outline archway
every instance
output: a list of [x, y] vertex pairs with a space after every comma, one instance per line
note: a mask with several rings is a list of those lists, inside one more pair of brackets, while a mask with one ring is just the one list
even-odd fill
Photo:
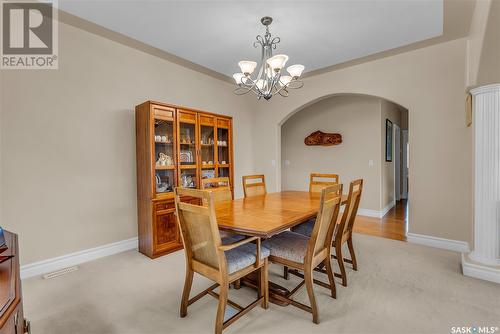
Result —
[[[339, 174], [346, 189], [350, 181], [357, 178], [363, 178], [365, 182], [363, 199], [358, 214], [380, 219], [387, 224], [378, 225], [378, 235], [390, 237], [394, 239], [405, 240], [407, 229], [407, 190], [407, 159], [403, 158], [403, 138], [408, 139], [408, 110], [399, 104], [377, 96], [354, 93], [339, 93], [327, 95], [309, 102], [285, 116], [279, 125], [279, 164], [277, 180], [282, 190], [307, 190], [309, 173], [314, 172]], [[312, 147], [304, 145], [304, 137], [317, 130], [339, 133], [344, 137], [343, 143], [338, 146], [328, 147]], [[397, 229], [390, 226], [397, 220]], [[385, 131], [386, 123], [389, 130], [387, 138]], [[394, 233], [387, 233], [392, 228]], [[383, 149], [388, 145], [387, 152]]]

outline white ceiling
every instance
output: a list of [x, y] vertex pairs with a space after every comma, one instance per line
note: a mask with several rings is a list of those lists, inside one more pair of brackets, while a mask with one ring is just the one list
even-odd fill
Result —
[[275, 19], [269, 29], [273, 36], [279, 36], [281, 41], [274, 53], [284, 53], [290, 56], [289, 65], [297, 63], [305, 65], [307, 72], [441, 35], [443, 31], [443, 0], [300, 1], [153, 1], [116, 0], [100, 1], [76, 0], [59, 0], [59, 6], [62, 10], [200, 65], [229, 76], [238, 71], [238, 60], [260, 60], [260, 50], [253, 47], [255, 36], [265, 31], [260, 22], [261, 17], [268, 15]]

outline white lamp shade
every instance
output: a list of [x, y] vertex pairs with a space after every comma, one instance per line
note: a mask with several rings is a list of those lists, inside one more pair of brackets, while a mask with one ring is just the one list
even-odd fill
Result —
[[273, 69], [273, 71], [281, 70], [285, 65], [289, 58], [288, 56], [283, 54], [279, 54], [272, 57], [267, 60], [268, 65]]
[[292, 77], [290, 76], [281, 76], [280, 79], [280, 83], [282, 86], [286, 86], [292, 79]]
[[296, 64], [298, 65], [293, 65], [288, 67], [287, 70], [292, 77], [300, 77], [305, 67], [302, 65]]
[[264, 80], [261, 79], [256, 82], [256, 85], [261, 91], [264, 87]]
[[242, 83], [242, 78], [243, 78], [246, 76], [242, 73], [236, 73], [232, 75], [234, 76], [233, 77], [237, 84], [242, 84], [243, 82]]
[[257, 63], [253, 61], [240, 61], [238, 64], [240, 68], [242, 73], [247, 74], [252, 74], [255, 69], [257, 65]]

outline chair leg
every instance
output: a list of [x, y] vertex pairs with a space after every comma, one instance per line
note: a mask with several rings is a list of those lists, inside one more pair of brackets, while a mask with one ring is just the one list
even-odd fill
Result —
[[343, 260], [342, 250], [342, 246], [340, 242], [335, 248], [336, 255], [338, 263], [338, 264], [340, 268], [342, 279], [342, 285], [346, 287], [347, 285], [347, 276]]
[[221, 334], [223, 330], [225, 311], [227, 303], [228, 295], [228, 287], [229, 289], [227, 282], [220, 284], [219, 299], [218, 309], [217, 312], [216, 319], [215, 334]]
[[268, 279], [268, 261], [267, 257], [264, 261], [264, 265], [260, 268], [260, 277], [259, 294], [259, 298], [264, 296], [264, 298], [261, 305], [262, 308], [267, 309], [268, 307], [269, 300]]
[[349, 251], [352, 263], [353, 270], [357, 271], [357, 263], [355, 254], [353, 244], [352, 238], [353, 237], [349, 238], [347, 242], [348, 244]]
[[331, 296], [332, 298], [336, 298], [336, 288], [335, 283], [334, 276], [331, 264], [331, 260], [330, 257], [327, 257], [324, 262], [330, 285], [331, 292]]
[[319, 317], [318, 310], [315, 298], [313, 286], [313, 276], [312, 269], [306, 269], [304, 272], [305, 283], [308, 295], [310, 302], [313, 318], [313, 323], [318, 324], [319, 324]]
[[182, 295], [180, 311], [180, 317], [186, 317], [187, 313], [187, 309], [188, 305], [190, 292], [192, 285], [194, 272], [188, 267], [186, 270], [186, 274], [184, 287]]
[[241, 288], [241, 280], [239, 279], [235, 281], [234, 284], [234, 288], [237, 290]]
[[283, 278], [287, 280], [289, 279], [289, 268], [286, 266], [284, 266], [283, 271]]

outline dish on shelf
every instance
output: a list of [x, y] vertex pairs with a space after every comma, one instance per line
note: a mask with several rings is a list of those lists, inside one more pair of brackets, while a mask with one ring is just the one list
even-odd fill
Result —
[[191, 151], [181, 151], [180, 156], [180, 162], [183, 163], [189, 163], [193, 162], [193, 155]]

